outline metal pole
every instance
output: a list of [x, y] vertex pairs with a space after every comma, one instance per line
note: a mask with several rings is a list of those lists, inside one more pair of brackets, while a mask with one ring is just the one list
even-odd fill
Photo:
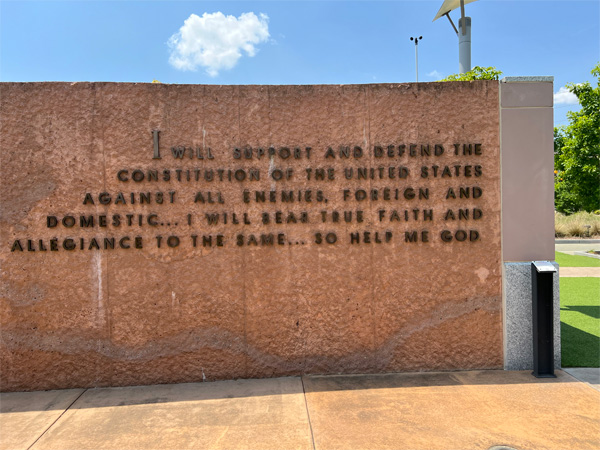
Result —
[[415, 51], [416, 69], [416, 82], [418, 82], [419, 81], [418, 76], [418, 40], [416, 40], [415, 43]]
[[410, 40], [415, 42], [415, 55], [416, 75], [416, 80], [418, 83], [418, 44], [419, 40], [421, 40], [424, 38], [421, 36], [417, 37], [410, 37]]
[[471, 17], [464, 17], [459, 20], [459, 31], [458, 35], [459, 39], [459, 73], [465, 73], [471, 70]]
[[445, 13], [447, 14], [444, 14], [447, 18], [452, 26], [457, 35], [459, 33], [454, 23], [449, 15], [449, 13]]
[[[465, 11], [464, 0], [460, 0], [461, 16], [462, 19], [466, 18], [465, 17]], [[463, 35], [465, 34], [465, 30], [463, 29], [462, 33]]]

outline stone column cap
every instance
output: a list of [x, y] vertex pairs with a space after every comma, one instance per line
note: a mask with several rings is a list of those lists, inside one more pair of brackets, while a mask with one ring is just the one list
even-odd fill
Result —
[[554, 76], [515, 76], [513, 77], [505, 77], [500, 80], [502, 83], [521, 82], [554, 82]]

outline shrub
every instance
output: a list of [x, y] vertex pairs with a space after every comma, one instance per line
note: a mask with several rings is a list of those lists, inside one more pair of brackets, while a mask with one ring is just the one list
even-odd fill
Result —
[[600, 215], [595, 214], [582, 211], [568, 216], [559, 212], [555, 212], [555, 237], [585, 237], [600, 236]]
[[463, 74], [454, 74], [447, 77], [438, 81], [461, 81], [484, 80], [498, 80], [502, 72], [494, 67], [485, 67], [475, 66], [473, 69]]

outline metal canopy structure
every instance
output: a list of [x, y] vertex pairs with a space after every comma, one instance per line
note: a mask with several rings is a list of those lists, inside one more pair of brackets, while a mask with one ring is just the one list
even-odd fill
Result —
[[[434, 21], [445, 15], [457, 8], [461, 7], [461, 0], [445, 0], [440, 8], [440, 9], [433, 20]], [[463, 6], [469, 3], [473, 2], [478, 0], [463, 0]]]
[[[450, 22], [459, 39], [459, 72], [464, 73], [471, 70], [471, 18], [465, 16], [465, 4], [471, 3], [478, 0], [444, 0], [438, 12], [432, 21], [434, 21], [445, 15]], [[460, 7], [461, 11], [461, 16], [458, 29], [457, 29], [449, 14], [450, 12]]]

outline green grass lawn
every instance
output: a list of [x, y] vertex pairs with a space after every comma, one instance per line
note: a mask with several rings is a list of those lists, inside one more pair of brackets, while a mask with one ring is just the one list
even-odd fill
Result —
[[586, 277], [578, 277], [568, 278], [560, 278], [561, 328], [562, 360], [562, 367], [600, 367], [600, 278]]
[[559, 252], [555, 252], [555, 259], [559, 266], [566, 267], [600, 267], [600, 259], [585, 256], [571, 255]]
[[[584, 277], [566, 277], [560, 279], [561, 327], [562, 367], [600, 367], [600, 278]], [[600, 267], [600, 259], [574, 255], [556, 252], [555, 256], [556, 260], [561, 267]]]

